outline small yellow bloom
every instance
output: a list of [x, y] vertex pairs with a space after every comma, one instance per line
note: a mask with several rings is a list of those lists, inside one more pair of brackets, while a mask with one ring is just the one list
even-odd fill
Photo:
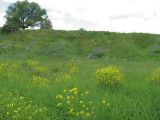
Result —
[[87, 91], [86, 90], [85, 95], [88, 95], [89, 92]]
[[104, 100], [102, 100], [102, 104], [106, 104], [106, 101]]
[[66, 93], [66, 90], [63, 90], [64, 93]]
[[76, 114], [77, 118], [79, 115], [78, 111]]
[[79, 93], [76, 91], [75, 90], [73, 94], [76, 95]]
[[22, 100], [25, 98], [22, 96], [19, 98]]
[[72, 113], [73, 113], [74, 109], [75, 108], [71, 108], [69, 112]]
[[92, 100], [91, 102], [90, 100], [89, 104], [93, 104]]
[[10, 113], [8, 112], [6, 113], [7, 117]]
[[110, 106], [110, 103], [107, 103], [107, 106]]
[[33, 119], [31, 118], [33, 117], [28, 117], [29, 120]]
[[80, 101], [80, 104], [84, 103], [82, 102], [84, 101]]
[[70, 100], [70, 96], [67, 96], [67, 100]]
[[74, 99], [73, 95], [71, 98]]
[[70, 101], [67, 101], [67, 104], [70, 104]]
[[78, 112], [82, 115], [84, 114], [84, 111], [82, 111]]
[[62, 107], [62, 103], [58, 103], [57, 106], [58, 107]]
[[92, 116], [91, 115], [88, 111], [86, 114], [86, 117]]
[[57, 97], [56, 95], [56, 99], [58, 99], [62, 100], [63, 98], [63, 96], [62, 95], [58, 95]]

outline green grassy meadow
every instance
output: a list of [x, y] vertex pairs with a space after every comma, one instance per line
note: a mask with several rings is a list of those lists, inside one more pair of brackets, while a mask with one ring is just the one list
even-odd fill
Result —
[[[160, 68], [160, 35], [137, 33], [123, 33], [101, 32], [89, 32], [81, 30], [77, 31], [28, 30], [21, 31], [7, 35], [0, 35], [0, 119], [3, 120], [78, 120], [160, 120], [160, 85], [157, 85], [150, 82], [150, 75], [156, 68]], [[123, 74], [123, 79], [120, 85], [116, 86], [110, 86], [106, 87], [98, 85], [95, 80], [95, 74], [97, 69], [106, 67], [112, 65], [113, 65], [119, 68]], [[65, 89], [67, 91], [74, 88], [78, 89], [78, 95], [83, 94], [84, 90], [87, 96], [87, 97], [80, 96], [72, 100], [68, 103], [69, 98], [66, 95], [66, 106], [62, 106], [65, 108], [56, 108], [61, 107], [56, 97], [58, 95], [62, 95]], [[70, 109], [67, 104], [71, 104], [72, 107], [81, 111], [82, 117], [78, 114], [74, 115], [66, 115], [64, 110]], [[79, 105], [82, 98], [85, 102], [84, 106], [88, 106], [88, 108], [82, 107]], [[89, 109], [90, 113], [86, 114], [84, 109]], [[62, 113], [58, 112], [57, 109], [62, 109]]]

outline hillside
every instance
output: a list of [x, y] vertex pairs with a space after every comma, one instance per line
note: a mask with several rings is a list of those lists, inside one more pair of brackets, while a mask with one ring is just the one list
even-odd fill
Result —
[[137, 59], [141, 58], [150, 59], [151, 57], [155, 59], [158, 59], [160, 55], [160, 35], [156, 35], [140, 33], [129, 33], [131, 34], [123, 33], [98, 32], [75, 31], [47, 31], [43, 30], [31, 31], [27, 30], [29, 31], [22, 31], [8, 35], [4, 35], [0, 36], [0, 52], [1, 56], [5, 55], [9, 56], [16, 55], [20, 57], [26, 57], [30, 56], [35, 57], [39, 56], [43, 57], [60, 58], [70, 59], [75, 57], [82, 58], [104, 58], [111, 57], [122, 58]]
[[0, 120], [83, 120], [160, 120], [160, 61], [160, 35], [137, 33], [120, 33], [104, 32], [74, 31], [30, 30], [26, 30], [4, 35], [0, 35]]

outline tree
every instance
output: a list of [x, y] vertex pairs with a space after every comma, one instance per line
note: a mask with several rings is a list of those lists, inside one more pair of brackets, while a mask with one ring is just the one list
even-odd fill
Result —
[[19, 28], [18, 24], [16, 23], [18, 22], [12, 21], [7, 21], [4, 25], [1, 30], [2, 33], [8, 33], [13, 31], [17, 31]]
[[47, 14], [46, 10], [41, 8], [37, 3], [33, 2], [28, 2], [28, 0], [24, 0], [26, 1], [17, 1], [16, 3], [12, 4], [9, 6], [7, 11], [6, 12], [6, 24], [3, 26], [5, 27], [7, 26], [12, 28], [15, 27], [15, 30], [20, 29], [25, 29], [29, 27], [33, 27], [38, 26], [42, 23], [40, 22], [46, 21], [48, 20], [47, 15]]
[[4, 33], [9, 33], [13, 31], [17, 31], [19, 28], [15, 25], [17, 24], [6, 24], [1, 28], [1, 32]]
[[43, 29], [52, 29], [52, 24], [50, 20], [48, 19], [44, 19], [41, 23], [40, 28]]

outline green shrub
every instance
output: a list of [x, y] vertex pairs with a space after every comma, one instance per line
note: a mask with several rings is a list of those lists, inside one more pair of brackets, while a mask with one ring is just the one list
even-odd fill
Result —
[[7, 34], [11, 32], [18, 31], [19, 28], [14, 25], [10, 25], [6, 24], [2, 27], [1, 32], [3, 33], [7, 33]]
[[118, 68], [114, 66], [110, 66], [105, 68], [99, 69], [96, 71], [96, 80], [99, 84], [104, 85], [112, 85], [119, 84], [121, 82], [122, 78], [122, 74]]
[[88, 54], [88, 58], [92, 59], [97, 58], [101, 58], [105, 56], [105, 54], [103, 50], [104, 49], [98, 48], [93, 48], [89, 55]]

